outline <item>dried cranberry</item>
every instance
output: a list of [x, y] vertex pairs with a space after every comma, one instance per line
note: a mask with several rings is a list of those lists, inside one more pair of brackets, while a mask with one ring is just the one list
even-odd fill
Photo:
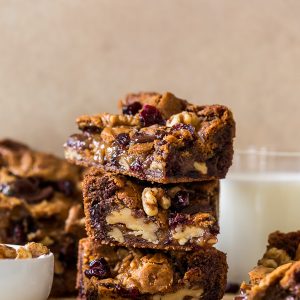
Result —
[[126, 106], [123, 106], [123, 114], [130, 115], [134, 115], [138, 113], [138, 112], [142, 107], [141, 103], [139, 102], [134, 102]]
[[61, 180], [56, 182], [56, 189], [60, 192], [61, 192], [67, 196], [70, 196], [74, 194], [75, 187], [73, 182], [68, 180]]
[[85, 270], [85, 275], [89, 278], [91, 278], [93, 276], [97, 277], [98, 279], [102, 279], [107, 278], [111, 275], [110, 270], [110, 268], [107, 262], [104, 257], [100, 257], [99, 259], [94, 260], [90, 262], [89, 267], [91, 267], [87, 270]]
[[130, 138], [128, 133], [121, 133], [117, 135], [115, 140], [117, 144], [121, 146], [123, 148], [124, 148], [129, 145], [130, 142]]
[[179, 225], [186, 224], [187, 220], [187, 219], [186, 215], [178, 213], [171, 213], [169, 219], [169, 225], [172, 229], [173, 228]]
[[138, 160], [134, 161], [130, 166], [130, 169], [135, 172], [141, 173], [143, 172], [143, 168], [142, 163]]
[[116, 290], [122, 297], [132, 299], [137, 299], [141, 296], [139, 290], [136, 288], [124, 288], [120, 285], [116, 285]]
[[172, 208], [176, 210], [180, 210], [188, 206], [190, 202], [189, 199], [189, 193], [185, 191], [180, 191], [178, 192], [177, 192], [172, 200]]
[[187, 130], [193, 135], [195, 134], [195, 129], [192, 125], [180, 123], [176, 124], [171, 127], [171, 131]]
[[152, 125], [157, 124], [161, 125], [165, 125], [165, 121], [162, 116], [158, 109], [157, 110], [154, 106], [148, 105], [144, 105], [142, 110], [140, 113], [140, 120], [143, 127], [151, 126]]

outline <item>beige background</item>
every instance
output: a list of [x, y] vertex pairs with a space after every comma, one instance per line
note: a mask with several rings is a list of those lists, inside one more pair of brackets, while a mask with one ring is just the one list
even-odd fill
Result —
[[201, 103], [225, 103], [233, 109], [238, 125], [237, 148], [245, 148], [251, 145], [272, 147], [284, 150], [299, 150], [300, 110], [300, 0], [253, 0], [249, 1], [219, 0], [94, 0], [0, 0], [0, 136], [20, 139], [40, 149], [62, 154], [61, 145], [69, 134], [75, 132], [74, 118], [80, 114], [104, 111], [116, 111], [116, 100], [126, 92], [143, 90], [172, 91], [177, 95]]

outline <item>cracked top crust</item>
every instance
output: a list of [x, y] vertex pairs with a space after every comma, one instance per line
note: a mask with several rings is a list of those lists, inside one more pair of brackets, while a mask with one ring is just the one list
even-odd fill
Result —
[[[106, 127], [115, 127], [124, 126], [141, 128], [144, 127], [148, 127], [155, 124], [162, 125], [169, 127], [178, 123], [194, 125], [199, 132], [204, 137], [217, 126], [222, 126], [223, 123], [230, 123], [234, 129], [235, 125], [231, 111], [226, 107], [222, 105], [207, 105], [199, 106], [191, 104], [184, 100], [178, 98], [167, 91], [165, 94], [151, 93], [128, 94], [124, 100], [120, 100], [120, 105], [123, 109], [123, 114], [116, 115], [107, 113], [102, 113], [91, 116], [85, 115], [78, 117], [76, 121], [79, 129], [93, 132], [97, 132], [97, 128], [101, 130]], [[148, 105], [157, 109], [162, 116], [163, 120], [161, 123], [156, 121], [160, 120], [159, 118], [153, 121], [151, 125], [144, 124], [140, 113], [145, 105]], [[140, 106], [138, 110], [128, 112], [125, 110], [127, 106], [133, 103], [140, 103]], [[195, 116], [198, 120], [196, 127], [192, 117]], [[186, 112], [185, 116], [180, 113]], [[166, 128], [161, 125], [161, 129]]]

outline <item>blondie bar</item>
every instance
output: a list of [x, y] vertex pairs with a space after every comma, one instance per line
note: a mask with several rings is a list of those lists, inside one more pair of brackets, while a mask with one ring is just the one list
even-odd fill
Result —
[[78, 126], [82, 133], [71, 135], [65, 144], [65, 156], [69, 161], [86, 166], [96, 166], [103, 170], [130, 176], [143, 180], [161, 183], [170, 183], [209, 180], [224, 178], [232, 162], [233, 150], [233, 139], [235, 135], [235, 124], [232, 114], [229, 109], [224, 106], [218, 105], [196, 106], [177, 98], [169, 92], [162, 95], [155, 93], [129, 94], [122, 103], [123, 115], [113, 115], [105, 113], [92, 116], [83, 116], [77, 119]]
[[171, 251], [167, 252], [157, 250], [141, 249], [129, 249], [121, 247], [113, 247], [97, 244], [88, 239], [80, 240], [79, 251], [77, 287], [79, 290], [79, 295], [78, 299], [87, 300], [117, 299], [170, 300], [174, 299], [178, 300], [191, 299], [215, 300], [222, 299], [226, 284], [227, 265], [225, 254], [213, 248], [204, 249], [194, 252]]
[[194, 250], [204, 246], [211, 246], [217, 242], [217, 234], [219, 233], [218, 218], [219, 181], [215, 181], [164, 185], [150, 183], [121, 175], [109, 173], [95, 169], [91, 169], [86, 175], [83, 184], [84, 201], [87, 233], [93, 239], [105, 244], [116, 245], [130, 247], [172, 250]]

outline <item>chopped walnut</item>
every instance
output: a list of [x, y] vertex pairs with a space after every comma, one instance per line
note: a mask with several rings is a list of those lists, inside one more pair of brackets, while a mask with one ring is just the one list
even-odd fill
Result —
[[145, 212], [148, 216], [154, 216], [158, 214], [158, 205], [157, 200], [154, 194], [151, 190], [151, 188], [145, 188], [142, 193], [142, 200], [143, 208]]
[[124, 157], [122, 156], [121, 155], [118, 162], [120, 166], [122, 166], [125, 170], [129, 170], [130, 168], [130, 167], [131, 161], [130, 163], [130, 158], [129, 158], [125, 156]]
[[264, 255], [262, 259], [260, 260], [259, 260], [258, 264], [270, 268], [276, 268], [281, 265], [285, 264], [291, 261], [291, 259], [285, 250], [274, 248], [270, 248]]
[[0, 244], [0, 258], [20, 259], [35, 258], [36, 258], [42, 255], [49, 254], [49, 249], [45, 246], [39, 243], [31, 242], [25, 245], [20, 247], [16, 250], [13, 248], [3, 244]]
[[203, 174], [207, 174], [207, 165], [203, 162], [194, 162], [194, 168], [198, 171]]
[[82, 205], [80, 204], [75, 204], [70, 208], [68, 216], [65, 222], [65, 231], [69, 233], [72, 232], [72, 231], [74, 227], [78, 226], [82, 217], [83, 212], [82, 211]]
[[200, 120], [195, 113], [191, 112], [183, 111], [183, 112], [173, 115], [169, 118], [166, 125], [169, 127], [171, 127], [176, 124], [181, 123], [189, 125], [191, 125], [197, 129], [198, 125], [200, 124]]
[[31, 254], [33, 258], [39, 257], [40, 256], [49, 254], [50, 251], [49, 250], [47, 247], [40, 243], [30, 242], [25, 245], [25, 247]]
[[3, 244], [0, 244], [0, 259], [15, 259], [17, 255], [16, 250], [13, 248]]
[[32, 255], [30, 251], [24, 247], [21, 247], [17, 249], [17, 255], [16, 259], [25, 259], [32, 258]]
[[157, 215], [158, 211], [158, 204], [164, 209], [168, 209], [171, 205], [171, 200], [170, 198], [162, 188], [145, 188], [142, 193], [142, 201], [144, 210], [146, 214], [150, 216], [154, 216]]
[[101, 113], [103, 114], [99, 114], [92, 116], [86, 116], [86, 115], [79, 117], [76, 121], [80, 129], [88, 128], [90, 126], [95, 126], [99, 128], [108, 128], [116, 126], [138, 126], [140, 125], [140, 121], [138, 117], [139, 116], [125, 115], [115, 115], [107, 113]]
[[290, 268], [287, 271], [283, 277], [280, 282], [281, 287], [292, 292], [294, 294], [292, 295], [299, 296], [295, 299], [299, 299], [300, 295], [300, 282], [299, 278], [300, 270], [300, 262], [298, 261], [296, 262], [294, 262]]
[[143, 256], [137, 255], [132, 259], [131, 255], [124, 259], [121, 266], [119, 270], [119, 274], [117, 277], [122, 283], [125, 287], [137, 287], [141, 293], [147, 293], [154, 294], [159, 292], [163, 292], [167, 290], [173, 282], [173, 272], [172, 267], [169, 262], [167, 258], [162, 254], [150, 254]]
[[158, 198], [158, 202], [161, 207], [166, 210], [167, 209], [171, 206], [171, 199], [167, 196], [165, 195], [160, 198]]
[[273, 284], [271, 283], [273, 283], [282, 277], [289, 268], [291, 267], [292, 263], [288, 263], [278, 267], [273, 271], [269, 273], [260, 281], [258, 285], [254, 285], [251, 290], [250, 293], [250, 299], [260, 299], [258, 298], [252, 298], [252, 295], [263, 295], [267, 288]]
[[250, 280], [251, 284], [258, 284], [267, 274], [271, 273], [274, 269], [275, 268], [271, 268], [260, 265], [261, 266], [257, 266], [252, 270], [249, 273]]

